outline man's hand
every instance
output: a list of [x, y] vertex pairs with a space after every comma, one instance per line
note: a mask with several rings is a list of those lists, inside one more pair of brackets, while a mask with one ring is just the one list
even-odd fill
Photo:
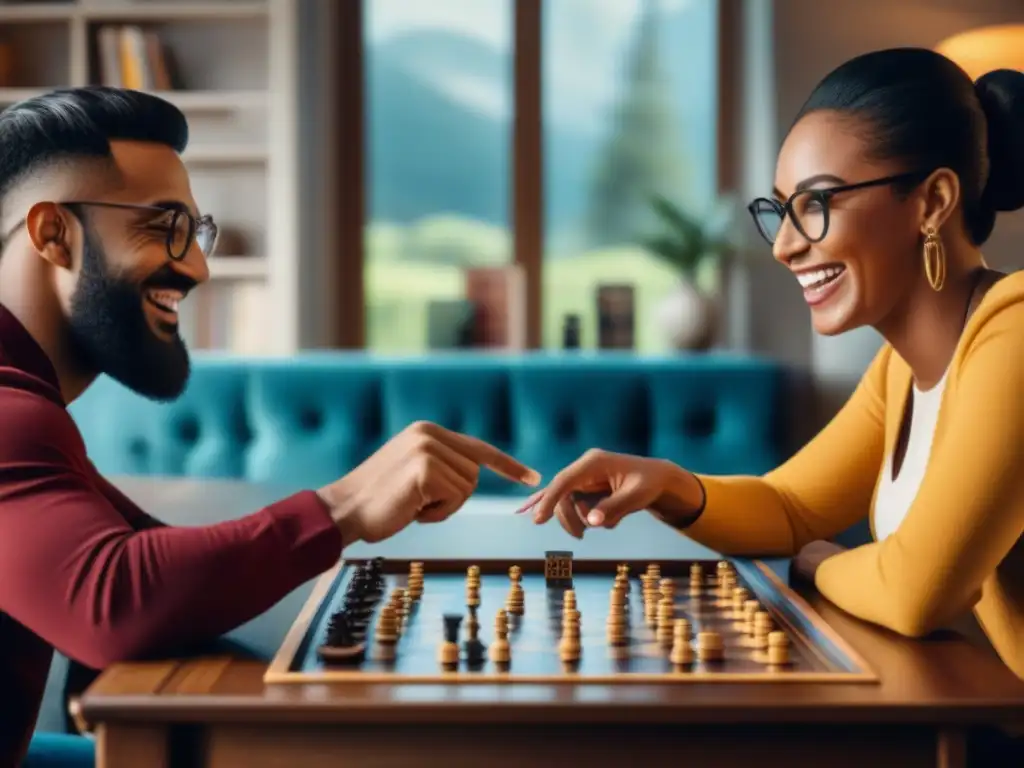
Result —
[[847, 550], [840, 545], [828, 541], [820, 540], [805, 545], [791, 562], [791, 577], [802, 579], [813, 584], [818, 567], [828, 558]]
[[486, 466], [508, 479], [531, 486], [539, 485], [541, 475], [498, 449], [478, 439], [450, 431], [429, 422], [417, 422], [394, 437], [352, 472], [317, 492], [327, 504], [347, 546], [355, 541], [378, 542], [391, 537], [413, 522], [432, 523], [444, 521], [462, 506], [475, 490], [481, 466]]

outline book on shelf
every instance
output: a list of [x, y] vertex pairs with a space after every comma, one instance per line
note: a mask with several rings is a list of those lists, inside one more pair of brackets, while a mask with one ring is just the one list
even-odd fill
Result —
[[526, 348], [526, 299], [525, 274], [520, 265], [470, 268], [465, 271], [466, 288], [466, 299], [473, 304], [473, 339], [475, 347], [501, 348], [512, 350], [521, 350]]
[[632, 285], [606, 284], [597, 286], [598, 347], [602, 349], [633, 349], [635, 342], [635, 293]]
[[138, 90], [170, 91], [174, 86], [168, 52], [156, 33], [134, 25], [108, 25], [100, 28], [97, 33], [99, 57], [100, 81], [102, 85]]
[[257, 355], [266, 352], [269, 328], [265, 325], [272, 316], [267, 313], [267, 288], [260, 280], [239, 280], [225, 283], [212, 283], [199, 287], [181, 306], [179, 317], [179, 333], [190, 350], [213, 350], [245, 355]]

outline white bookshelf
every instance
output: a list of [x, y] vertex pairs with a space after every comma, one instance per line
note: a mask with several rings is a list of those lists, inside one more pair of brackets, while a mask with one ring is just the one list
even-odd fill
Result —
[[105, 27], [133, 26], [155, 33], [171, 62], [176, 79], [173, 89], [153, 91], [180, 107], [190, 122], [190, 144], [183, 157], [190, 171], [194, 193], [201, 207], [215, 216], [230, 244], [228, 253], [219, 253], [210, 260], [211, 282], [185, 303], [194, 305], [182, 317], [183, 332], [193, 348], [223, 349], [244, 354], [290, 354], [300, 347], [299, 261], [300, 255], [298, 54], [299, 0], [66, 0], [57, 3], [32, 0], [0, 0], [0, 109], [53, 88], [103, 83], [98, 31]]

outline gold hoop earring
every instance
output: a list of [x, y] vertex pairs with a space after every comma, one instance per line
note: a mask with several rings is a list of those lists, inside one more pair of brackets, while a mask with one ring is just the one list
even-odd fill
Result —
[[926, 231], [923, 247], [923, 258], [926, 277], [933, 290], [940, 291], [944, 284], [946, 276], [946, 260], [943, 243], [933, 227], [929, 227]]

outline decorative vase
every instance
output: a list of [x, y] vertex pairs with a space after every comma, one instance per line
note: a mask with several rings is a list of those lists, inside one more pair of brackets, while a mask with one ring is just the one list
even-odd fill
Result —
[[681, 351], [706, 351], [711, 347], [714, 339], [716, 314], [716, 302], [697, 288], [690, 279], [685, 277], [680, 279], [675, 290], [659, 303], [656, 308], [656, 323], [662, 334], [674, 349]]

